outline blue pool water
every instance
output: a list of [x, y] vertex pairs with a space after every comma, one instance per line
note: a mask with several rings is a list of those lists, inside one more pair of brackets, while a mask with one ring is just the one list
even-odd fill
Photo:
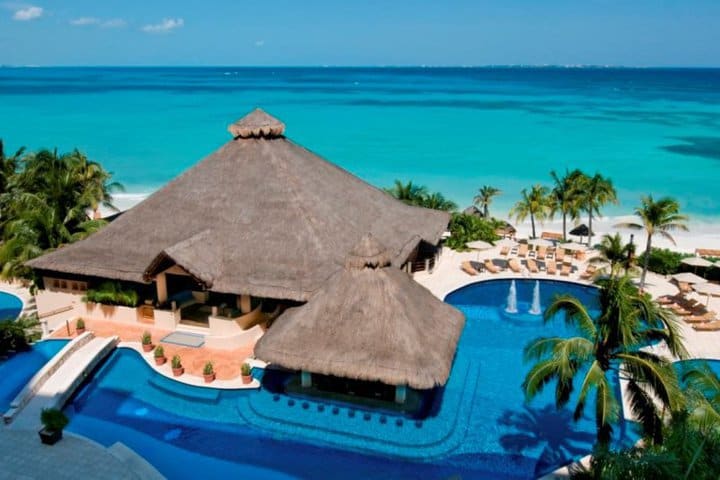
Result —
[[12, 294], [4, 292], [0, 292], [0, 322], [2, 321], [13, 320], [18, 317], [22, 310], [23, 304], [20, 298]]
[[66, 340], [47, 340], [35, 343], [29, 351], [17, 353], [13, 355], [8, 359], [4, 361], [0, 361], [0, 382], [0, 413], [4, 413], [9, 407], [10, 403], [39, 369], [69, 342]]
[[[71, 420], [69, 430], [89, 437], [107, 446], [119, 440], [141, 453], [168, 478], [229, 478], [358, 478], [443, 479], [452, 478], [535, 478], [590, 452], [595, 439], [592, 401], [587, 406], [588, 417], [572, 423], [571, 410], [555, 411], [552, 388], [526, 405], [520, 385], [529, 366], [522, 363], [522, 348], [539, 335], [565, 335], [569, 333], [561, 321], [544, 326], [539, 316], [506, 317], [502, 312], [510, 283], [500, 280], [470, 285], [447, 296], [446, 301], [465, 311], [467, 318], [449, 381], [435, 396], [436, 404], [427, 418], [417, 420], [386, 412], [371, 412], [352, 406], [274, 394], [268, 391], [228, 391], [190, 387], [157, 375], [136, 352], [119, 348], [66, 407]], [[595, 289], [567, 283], [544, 281], [541, 287], [542, 305], [546, 305], [553, 295], [563, 291], [578, 296], [592, 308], [598, 308]], [[529, 307], [533, 283], [521, 279], [517, 284], [520, 312]], [[616, 432], [617, 443], [626, 445], [638, 438], [623, 423]]]

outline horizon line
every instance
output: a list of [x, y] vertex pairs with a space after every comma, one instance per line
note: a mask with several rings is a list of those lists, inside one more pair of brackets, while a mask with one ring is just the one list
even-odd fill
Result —
[[439, 69], [501, 69], [505, 68], [528, 69], [565, 69], [569, 70], [578, 69], [634, 69], [638, 70], [669, 69], [680, 69], [695, 70], [702, 69], [711, 70], [720, 69], [720, 65], [715, 66], [689, 65], [656, 65], [642, 66], [598, 64], [500, 64], [456, 65], [450, 64], [446, 65], [414, 64], [367, 64], [351, 65], [329, 64], [289, 64], [267, 65], [200, 64], [196, 65], [188, 64], [66, 64], [41, 65], [31, 64], [24, 65], [0, 64], [0, 68], [12, 69], [49, 68], [244, 68], [350, 68], [362, 69], [367, 68], [405, 69], [414, 68]]

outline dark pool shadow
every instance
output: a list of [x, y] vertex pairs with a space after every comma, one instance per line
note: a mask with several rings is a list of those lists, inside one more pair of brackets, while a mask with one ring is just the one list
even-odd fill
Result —
[[554, 405], [549, 404], [541, 408], [530, 407], [526, 406], [519, 410], [506, 410], [498, 420], [498, 424], [514, 429], [515, 433], [509, 433], [501, 436], [499, 440], [502, 447], [509, 453], [520, 454], [529, 449], [543, 449], [536, 465], [535, 474], [540, 475], [548, 473], [555, 469], [589, 453], [596, 438], [594, 434], [578, 431], [573, 420], [571, 412], [566, 410], [557, 410]]

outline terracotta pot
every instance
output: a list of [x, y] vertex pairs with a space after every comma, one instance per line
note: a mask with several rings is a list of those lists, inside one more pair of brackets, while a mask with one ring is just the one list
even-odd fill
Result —
[[86, 328], [76, 328], [76, 334], [79, 335], [83, 334], [86, 330]]
[[251, 375], [241, 375], [243, 384], [250, 384], [253, 380], [253, 376]]
[[215, 380], [216, 376], [215, 372], [211, 374], [203, 374], [204, 379], [205, 383], [211, 383]]
[[177, 377], [180, 376], [184, 373], [184, 368], [182, 367], [178, 368], [172, 368], [173, 376]]
[[152, 344], [142, 344], [143, 351], [147, 353], [150, 352], [154, 349], [154, 345]]
[[155, 357], [155, 364], [158, 366], [164, 365], [166, 363], [167, 359], [166, 357]]

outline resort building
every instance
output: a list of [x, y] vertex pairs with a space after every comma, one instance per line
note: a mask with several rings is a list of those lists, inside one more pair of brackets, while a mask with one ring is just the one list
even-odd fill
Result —
[[[408, 395], [408, 387], [414, 390], [428, 390], [446, 383], [453, 361], [458, 341], [464, 325], [464, 315], [458, 310], [443, 302], [400, 270], [391, 266], [392, 254], [372, 236], [367, 234], [351, 252], [344, 265], [303, 307], [291, 308], [279, 317], [255, 346], [255, 355], [275, 365], [301, 372], [299, 387], [342, 395], [351, 394], [404, 404]], [[285, 382], [285, 387], [292, 386], [292, 382]]]
[[[345, 270], [347, 253], [368, 233], [384, 248], [382, 267], [388, 261], [393, 279], [404, 272], [433, 265], [440, 239], [450, 219], [447, 213], [407, 205], [284, 137], [285, 124], [258, 109], [229, 126], [231, 141], [90, 237], [28, 262], [41, 281], [36, 300], [40, 317], [62, 312], [63, 316], [153, 325], [167, 330], [186, 329], [203, 332], [206, 345], [222, 349], [247, 335], [257, 336], [288, 307], [298, 307], [309, 300], [337, 275], [355, 275]], [[410, 378], [388, 378], [376, 375], [372, 378], [423, 387], [430, 380], [414, 381]], [[289, 319], [301, 314], [301, 309], [288, 311]], [[436, 371], [432, 378], [439, 381], [444, 373]], [[368, 307], [380, 300], [367, 297]], [[308, 368], [321, 374], [324, 369]], [[326, 373], [341, 373], [329, 368]], [[398, 311], [397, 316], [410, 314]]]

